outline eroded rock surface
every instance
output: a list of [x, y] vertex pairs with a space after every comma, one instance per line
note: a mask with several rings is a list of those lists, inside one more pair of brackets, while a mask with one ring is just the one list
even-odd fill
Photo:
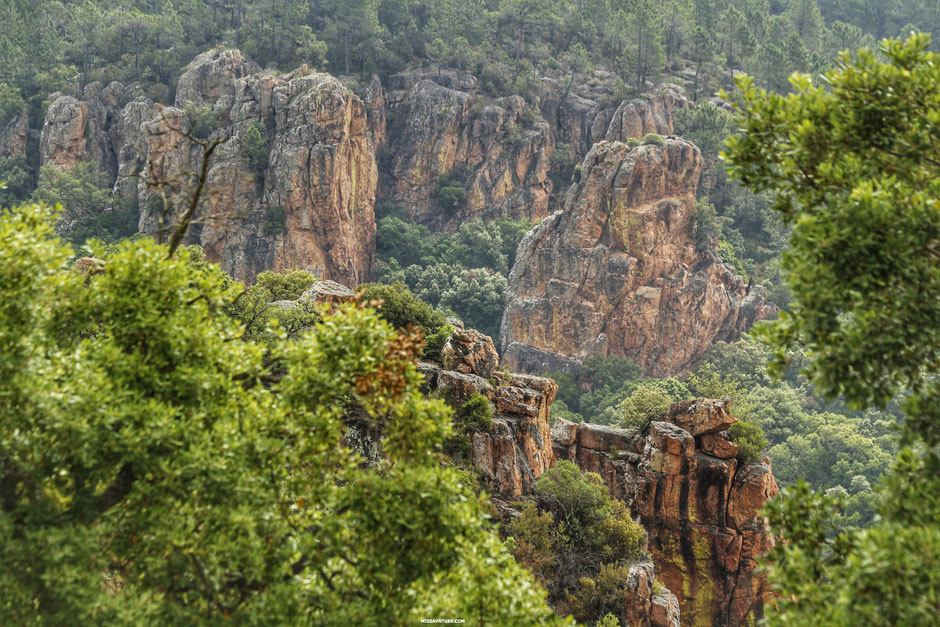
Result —
[[[374, 201], [378, 175], [365, 104], [335, 78], [303, 69], [284, 75], [257, 72], [257, 67], [237, 50], [214, 50], [199, 56], [180, 79], [176, 102], [210, 105], [218, 117], [222, 135], [230, 137], [213, 162], [208, 181], [209, 195], [199, 228], [191, 233], [190, 241], [201, 244], [210, 258], [240, 280], [251, 281], [260, 270], [305, 269], [316, 275], [354, 285], [367, 279], [374, 249]], [[168, 107], [142, 128], [148, 161], [143, 175], [169, 180], [188, 170], [197, 172], [202, 148], [180, 136], [179, 131], [186, 122], [180, 107]], [[150, 203], [141, 201], [140, 231], [154, 234], [159, 228], [160, 211]], [[245, 136], [253, 127], [261, 132], [264, 141], [260, 154], [249, 160]]]
[[40, 137], [40, 158], [42, 164], [49, 164], [68, 169], [79, 163], [92, 162], [113, 181], [117, 174], [117, 158], [110, 131], [113, 123], [128, 99], [132, 89], [118, 82], [113, 82], [104, 87], [98, 81], [87, 84], [79, 97], [58, 93], [52, 94]]
[[10, 158], [25, 157], [26, 153], [26, 148], [29, 137], [29, 121], [28, 110], [24, 110], [21, 114], [5, 121], [0, 121], [0, 156]]
[[612, 495], [628, 503], [646, 529], [658, 579], [679, 598], [682, 625], [741, 625], [763, 616], [764, 604], [772, 597], [765, 576], [758, 571], [757, 558], [773, 546], [766, 522], [758, 513], [763, 504], [779, 492], [767, 459], [739, 467], [736, 459], [712, 455], [703, 443], [711, 439], [726, 439], [726, 428], [735, 421], [726, 401], [701, 399], [674, 404], [665, 421], [652, 422], [646, 434], [583, 423], [578, 425], [559, 419], [551, 433], [556, 457], [576, 462], [583, 470], [600, 473]]
[[[547, 214], [551, 183], [548, 179], [549, 157], [553, 149], [553, 141], [548, 125], [533, 108], [528, 119], [523, 114], [526, 104], [522, 98], [514, 96], [491, 101], [472, 97], [469, 91], [476, 83], [468, 74], [464, 81], [448, 73], [429, 79], [418, 73], [410, 72], [391, 77], [386, 99], [389, 105], [387, 176], [383, 178], [381, 195], [397, 202], [417, 221], [437, 230], [453, 230], [464, 221], [475, 218], [488, 219], [506, 215], [516, 218], [541, 218]], [[441, 177], [450, 178], [464, 189], [465, 199], [450, 207], [439, 196], [436, 183]]]
[[772, 310], [762, 286], [749, 286], [709, 248], [697, 247], [694, 235], [695, 195], [703, 164], [699, 149], [682, 139], [666, 139], [663, 145], [644, 145], [632, 148], [623, 143], [603, 141], [594, 146], [583, 161], [580, 180], [569, 189], [564, 208], [544, 220], [521, 241], [509, 281], [501, 331], [504, 360], [513, 370], [542, 373], [560, 367], [570, 372], [577, 369], [578, 362], [592, 355], [630, 357], [651, 376], [664, 377], [684, 373], [715, 340], [731, 341]]
[[457, 408], [475, 394], [481, 394], [489, 400], [493, 411], [493, 427], [489, 431], [471, 433], [471, 461], [480, 472], [490, 491], [497, 496], [515, 498], [529, 492], [534, 481], [555, 463], [549, 425], [549, 408], [556, 396], [558, 388], [554, 381], [546, 378], [506, 373], [498, 370], [498, 355], [490, 337], [471, 329], [465, 329], [459, 320], [451, 320], [456, 332], [444, 343], [444, 366], [430, 363], [418, 364], [425, 377], [424, 389], [426, 393], [437, 392]]

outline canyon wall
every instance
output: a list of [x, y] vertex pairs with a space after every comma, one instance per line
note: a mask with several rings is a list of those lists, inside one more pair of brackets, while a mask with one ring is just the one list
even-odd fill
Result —
[[773, 545], [767, 523], [759, 512], [765, 501], [779, 493], [767, 458], [741, 465], [735, 458], [739, 447], [729, 439], [728, 430], [735, 421], [728, 400], [696, 399], [673, 404], [664, 420], [653, 422], [643, 432], [557, 419], [550, 430], [549, 411], [558, 389], [551, 379], [500, 372], [499, 360], [490, 338], [460, 324], [445, 345], [443, 365], [421, 363], [426, 392], [436, 392], [458, 407], [476, 393], [487, 396], [494, 411], [493, 428], [471, 434], [472, 452], [470, 460], [484, 483], [497, 499], [511, 501], [527, 496], [540, 475], [560, 460], [570, 460], [584, 471], [599, 473], [612, 496], [626, 502], [647, 532], [651, 565], [631, 568], [631, 581], [638, 593], [631, 599], [628, 614], [634, 616], [636, 625], [672, 625], [669, 595], [658, 599], [651, 593], [654, 568], [657, 578], [676, 598], [681, 625], [738, 626], [760, 618], [772, 594], [756, 560]]
[[673, 404], [665, 420], [652, 422], [644, 433], [558, 419], [552, 433], [556, 459], [569, 459], [585, 470], [602, 475], [612, 495], [627, 502], [646, 530], [658, 579], [679, 598], [682, 625], [743, 625], [764, 615], [764, 606], [773, 596], [756, 560], [774, 545], [766, 522], [758, 510], [779, 492], [767, 458], [742, 465], [736, 460], [737, 446], [728, 439], [727, 429], [735, 422], [728, 401], [700, 399]]
[[[105, 87], [90, 83], [79, 97], [59, 93], [52, 99], [40, 139], [41, 162], [68, 169], [79, 162], [92, 162], [108, 175], [118, 199], [139, 205], [141, 233], [155, 234], [161, 228], [164, 206], [146, 180], [164, 181], [170, 189], [186, 191], [193, 174], [199, 171], [203, 147], [183, 135], [193, 124], [185, 109], [187, 103], [208, 108], [221, 136], [228, 138], [211, 161], [202, 210], [186, 241], [202, 245], [209, 260], [218, 262], [238, 279], [250, 282], [262, 270], [304, 268], [318, 276], [354, 284], [367, 280], [373, 257], [375, 223], [373, 209], [378, 176], [370, 122], [365, 104], [334, 77], [302, 69], [288, 74], [265, 73], [236, 50], [216, 49], [198, 56], [179, 80], [175, 107], [157, 107], [141, 98], [128, 101], [132, 89], [115, 82]], [[261, 140], [253, 147], [246, 145], [246, 132], [260, 130]], [[182, 202], [170, 207], [177, 214]]]
[[702, 168], [701, 151], [686, 140], [667, 138], [661, 145], [653, 144], [631, 147], [625, 143], [604, 141], [595, 144], [580, 167], [580, 179], [568, 190], [564, 207], [529, 232], [520, 244], [509, 280], [501, 331], [504, 359], [511, 368], [524, 372], [577, 371], [581, 360], [592, 355], [630, 357], [651, 376], [664, 377], [684, 373], [714, 341], [733, 339], [771, 311], [763, 287], [751, 287], [714, 253], [714, 242], [695, 241], [695, 195]]

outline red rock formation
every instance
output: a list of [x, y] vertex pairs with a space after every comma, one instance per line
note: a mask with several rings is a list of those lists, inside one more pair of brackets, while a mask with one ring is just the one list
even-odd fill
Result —
[[555, 370], [577, 370], [582, 359], [592, 355], [618, 355], [631, 358], [649, 374], [661, 377], [683, 373], [716, 340], [732, 340], [769, 312], [763, 287], [750, 288], [709, 249], [698, 249], [694, 236], [695, 194], [702, 169], [701, 152], [691, 143], [678, 139], [667, 139], [663, 145], [645, 145], [633, 148], [618, 142], [596, 143], [583, 162], [580, 179], [567, 193], [564, 210], [555, 213], [527, 234], [520, 245], [510, 278], [501, 330], [504, 361], [514, 370], [539, 373]]
[[628, 577], [628, 594], [625, 600], [624, 614], [627, 618], [627, 625], [631, 627], [680, 627], [680, 610], [677, 597], [666, 589], [658, 593], [654, 593], [654, 565], [650, 562], [642, 562], [631, 566]]
[[[203, 245], [208, 259], [220, 262], [223, 268], [240, 280], [251, 281], [260, 270], [302, 268], [319, 276], [354, 285], [367, 279], [372, 260], [375, 228], [373, 209], [377, 179], [374, 151], [365, 105], [335, 78], [303, 69], [284, 75], [256, 73], [257, 68], [237, 50], [215, 50], [199, 55], [180, 79], [176, 102], [211, 105], [219, 118], [223, 134], [232, 138], [223, 146], [209, 173], [209, 194], [202, 218], [202, 228], [189, 240]], [[201, 149], [178, 135], [184, 119], [180, 108], [169, 107], [143, 128], [148, 163], [143, 175], [169, 179], [186, 170], [196, 171]], [[252, 125], [260, 129], [268, 145], [267, 163], [260, 172], [250, 170], [241, 141]], [[147, 202], [141, 202], [141, 231], [156, 233], [160, 214]]]
[[499, 365], [499, 357], [491, 338], [473, 329], [465, 329], [461, 320], [454, 318], [448, 318], [448, 323], [454, 326], [455, 330], [445, 343], [442, 352], [442, 360], [446, 368], [465, 374], [476, 374], [485, 378], [491, 378]]
[[[737, 461], [725, 456], [736, 447], [731, 442], [717, 443], [735, 419], [729, 414], [727, 402], [701, 399], [674, 404], [664, 422], [653, 422], [645, 436], [633, 431], [557, 420], [552, 435], [556, 458], [573, 460], [584, 470], [600, 473], [612, 495], [629, 503], [649, 535], [649, 545], [659, 578], [680, 600], [682, 625], [741, 625], [763, 615], [763, 604], [772, 597], [764, 576], [758, 572], [756, 559], [773, 545], [766, 522], [758, 513], [763, 504], [778, 492], [767, 458], [737, 469]], [[720, 457], [708, 452], [718, 449]]]
[[82, 162], [92, 162], [113, 181], [116, 175], [115, 151], [109, 131], [114, 117], [126, 101], [131, 90], [116, 81], [104, 87], [98, 81], [86, 85], [80, 97], [56, 93], [51, 96], [40, 138], [40, 157], [42, 163], [68, 168]]
[[[386, 98], [389, 104], [389, 125], [388, 142], [391, 147], [387, 175], [383, 178], [380, 194], [401, 203], [415, 220], [437, 230], [454, 230], [461, 222], [476, 218], [488, 219], [507, 215], [517, 218], [541, 218], [547, 214], [551, 183], [548, 179], [548, 159], [553, 149], [553, 140], [547, 123], [538, 116], [528, 127], [523, 117], [524, 100], [517, 96], [486, 102], [473, 100], [469, 92], [475, 86], [475, 79], [468, 75], [459, 78], [450, 73], [423, 76], [419, 71], [392, 76]], [[466, 200], [452, 211], [444, 210], [436, 199], [435, 182], [440, 175], [452, 175], [459, 171], [459, 180], [465, 189]]]

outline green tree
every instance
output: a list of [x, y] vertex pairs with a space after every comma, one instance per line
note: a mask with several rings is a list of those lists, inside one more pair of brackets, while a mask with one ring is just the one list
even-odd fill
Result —
[[843, 396], [852, 407], [883, 406], [900, 391], [906, 392], [899, 459], [887, 477], [882, 519], [868, 530], [829, 536], [824, 531], [835, 507], [831, 499], [812, 495], [803, 484], [770, 506], [771, 522], [788, 539], [771, 553], [771, 580], [781, 595], [772, 624], [921, 624], [933, 622], [940, 611], [940, 577], [935, 565], [940, 558], [940, 282], [940, 162], [935, 157], [940, 139], [940, 56], [928, 51], [929, 35], [915, 35], [905, 41], [887, 40], [880, 47], [884, 62], [868, 49], [842, 58], [840, 66], [826, 74], [826, 86], [815, 86], [806, 75], [792, 78], [795, 92], [787, 97], [758, 90], [751, 79], [740, 79], [742, 135], [728, 140], [727, 158], [732, 174], [754, 190], [771, 190], [776, 196], [774, 207], [793, 228], [791, 247], [783, 262], [794, 299], [791, 310], [761, 334], [775, 347], [774, 372], [783, 371], [788, 346], [805, 345], [810, 362], [803, 372], [827, 397]]
[[49, 164], [41, 166], [37, 188], [34, 194], [35, 200], [49, 205], [62, 205], [64, 209], [60, 223], [60, 230], [74, 245], [81, 245], [90, 237], [104, 238], [113, 241], [130, 235], [137, 231], [136, 207], [130, 206], [126, 208], [116, 203], [111, 213], [117, 212], [124, 219], [115, 232], [109, 232], [106, 213], [112, 201], [106, 174], [98, 170], [94, 162], [78, 163], [68, 170]]
[[[481, 503], [454, 469], [441, 466], [434, 452], [448, 433], [450, 412], [442, 401], [421, 397], [415, 359], [420, 343], [382, 321], [372, 309], [351, 304], [339, 306], [308, 334], [276, 345], [285, 374], [272, 377], [257, 343], [241, 340], [243, 328], [223, 310], [243, 289], [214, 265], [189, 263], [190, 249], [180, 248], [171, 258], [166, 247], [145, 239], [96, 252], [102, 260], [83, 273], [67, 268], [72, 251], [55, 239], [49, 211], [32, 205], [0, 215], [0, 487], [0, 620], [9, 624], [200, 623], [226, 619], [244, 623], [385, 624], [412, 622], [426, 616], [461, 616], [474, 623], [547, 624], [558, 622], [531, 576], [516, 565], [486, 520]], [[344, 443], [344, 417], [351, 408], [375, 421], [387, 462], [371, 467]]]
[[653, 421], [663, 420], [672, 402], [670, 395], [658, 382], [643, 382], [618, 407], [620, 414], [620, 422], [621, 426], [643, 430]]

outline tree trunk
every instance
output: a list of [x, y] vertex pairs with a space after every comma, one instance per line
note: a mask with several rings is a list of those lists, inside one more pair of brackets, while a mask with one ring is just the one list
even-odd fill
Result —
[[344, 63], [345, 69], [344, 73], [348, 75], [350, 72], [350, 33], [347, 28], [344, 35]]

